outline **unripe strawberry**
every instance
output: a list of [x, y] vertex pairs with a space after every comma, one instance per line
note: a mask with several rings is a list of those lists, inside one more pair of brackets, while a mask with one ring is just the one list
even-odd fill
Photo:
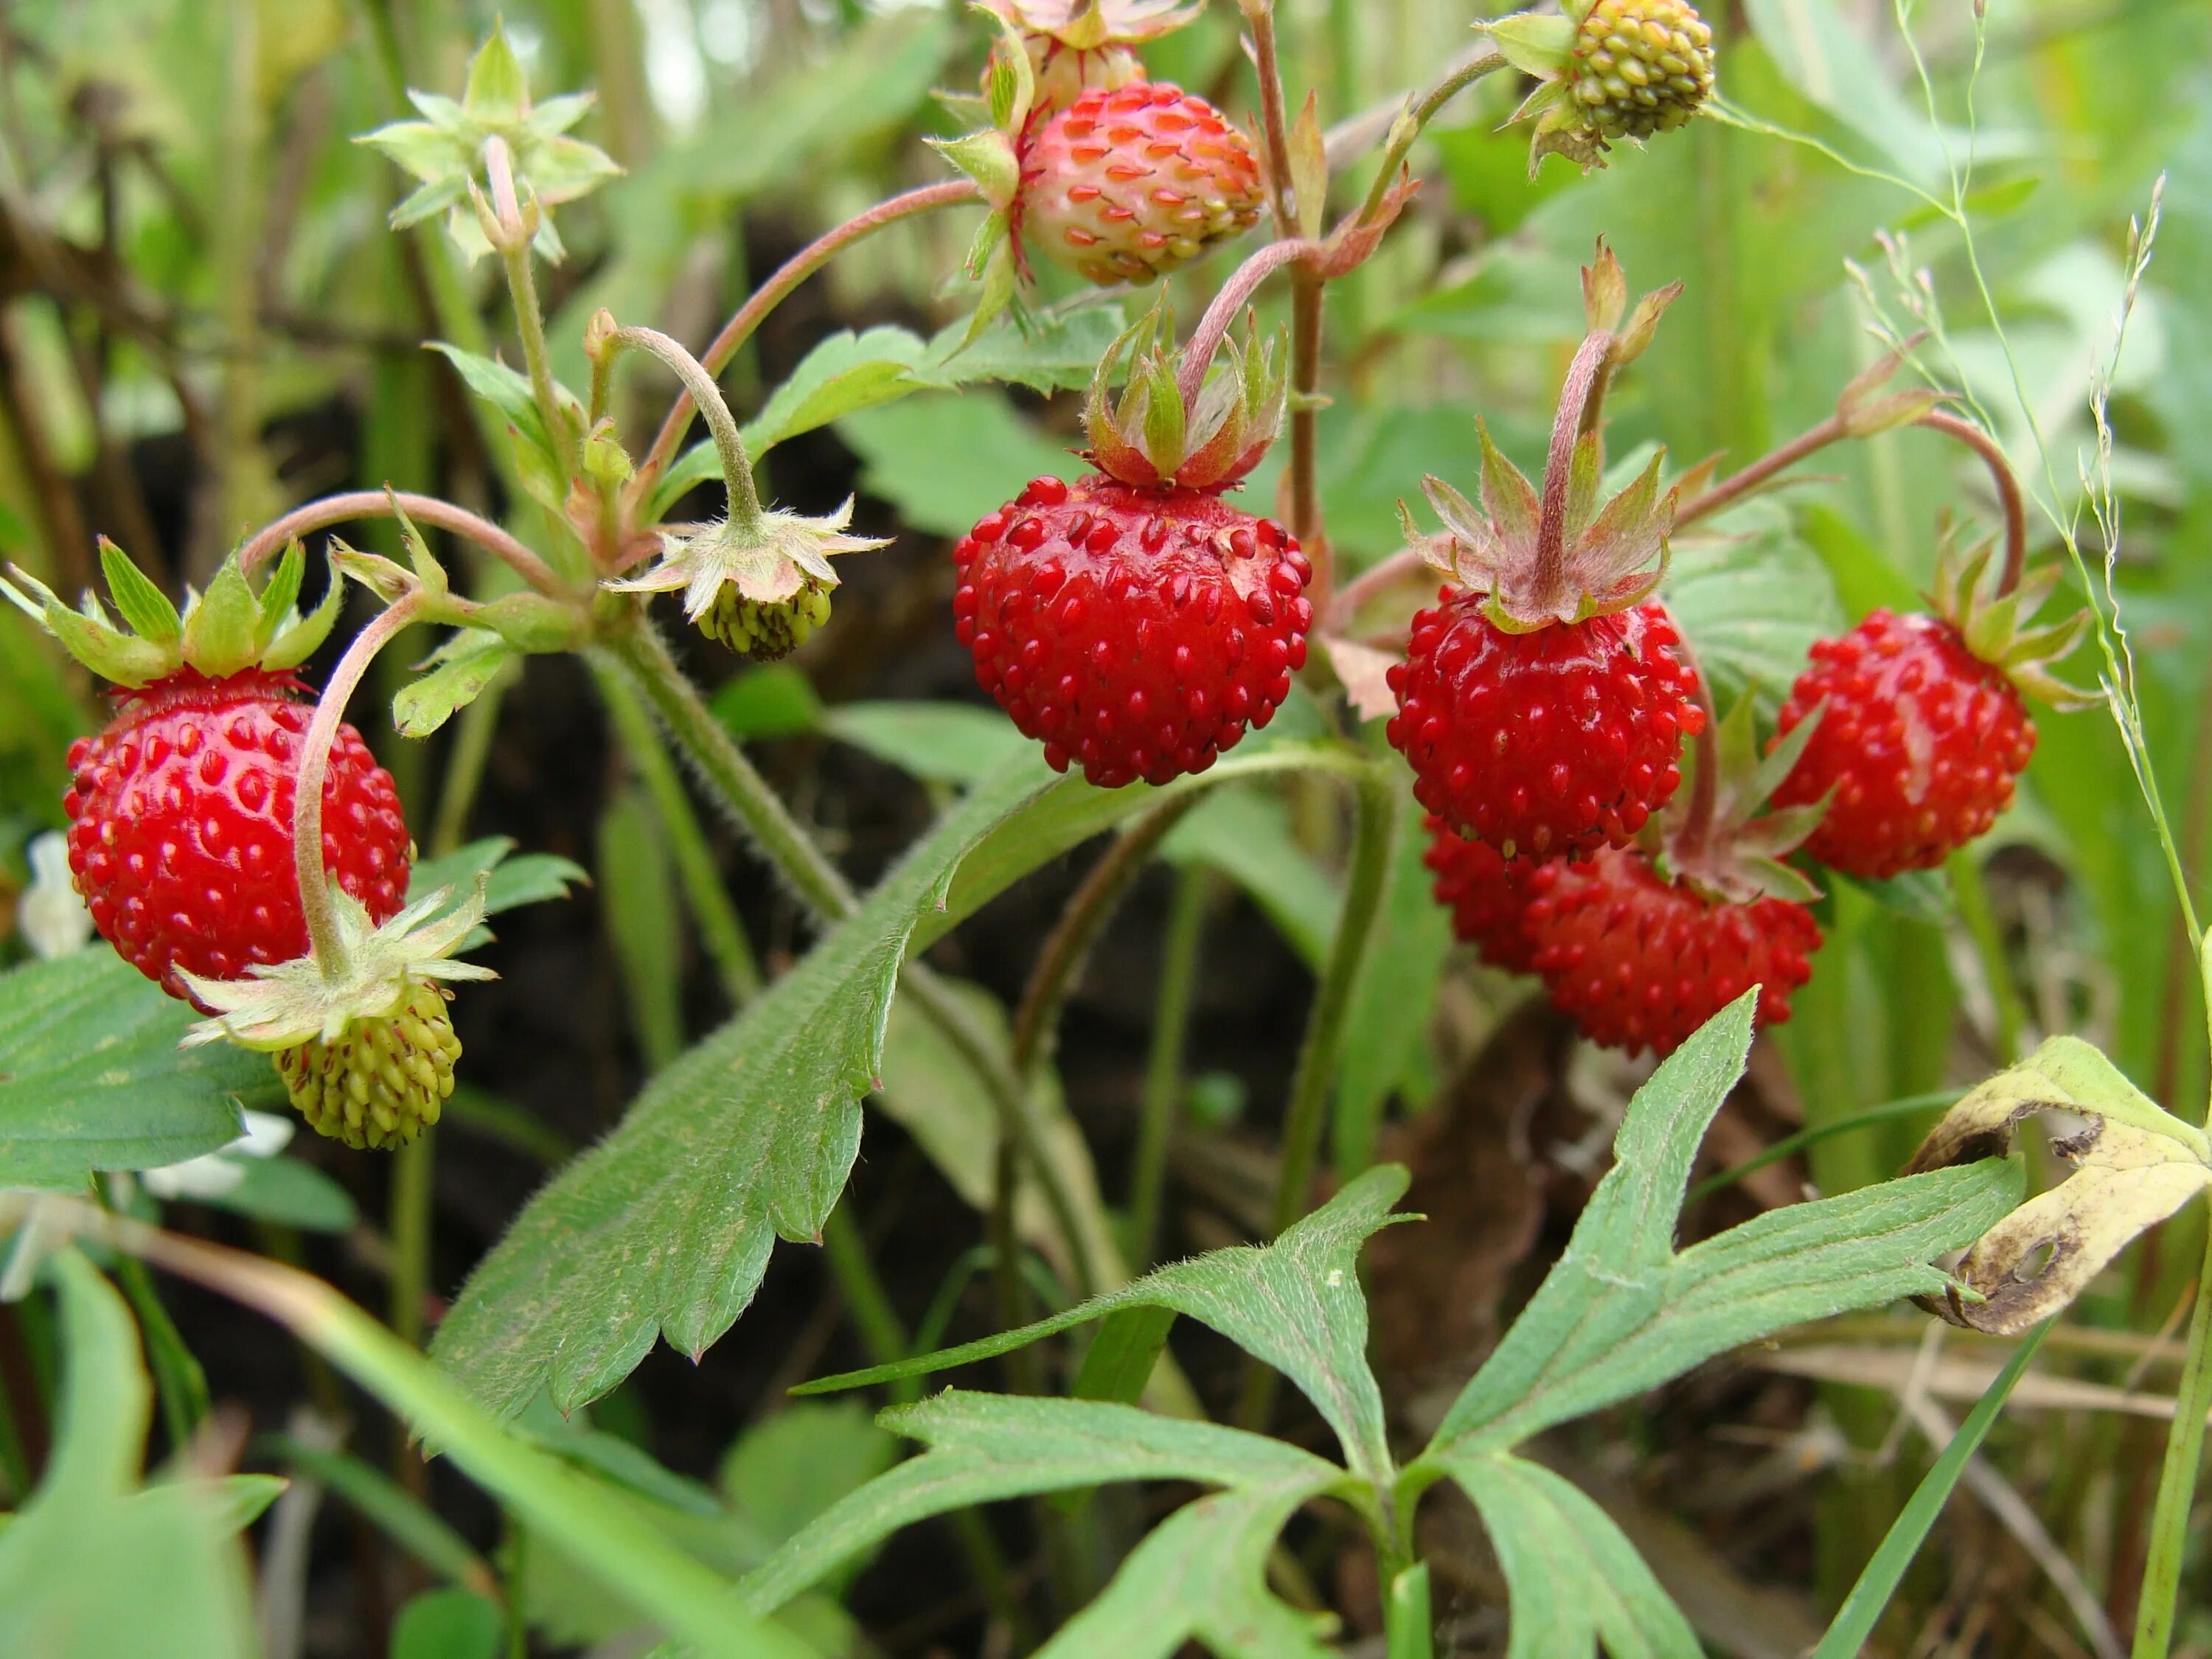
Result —
[[1401, 707], [1385, 732], [1413, 768], [1415, 799], [1451, 828], [1479, 837], [1505, 856], [1567, 857], [1628, 842], [1679, 787], [1680, 740], [1705, 726], [1693, 673], [1677, 657], [1678, 636], [1662, 606], [1653, 601], [1576, 623], [1514, 634], [1490, 621], [1482, 595], [1445, 589], [1437, 606], [1414, 617], [1407, 661], [1389, 671]]
[[387, 1015], [356, 1019], [333, 1042], [318, 1037], [272, 1055], [292, 1103], [317, 1132], [356, 1148], [393, 1149], [410, 1143], [437, 1120], [454, 1086], [454, 1066], [462, 1051], [447, 1009], [451, 994], [433, 981], [415, 981], [399, 1006]]
[[764, 509], [733, 495], [732, 517], [685, 538], [664, 533], [662, 557], [640, 577], [606, 584], [612, 590], [650, 592], [684, 590], [685, 612], [707, 636], [756, 661], [769, 661], [788, 655], [829, 620], [838, 577], [830, 560], [851, 552], [874, 550], [888, 544], [885, 539], [847, 535], [854, 505], [849, 497], [834, 514], [812, 519], [780, 509]]
[[[1129, 47], [1158, 38], [1193, 21], [1203, 7], [1188, 0], [989, 0], [991, 9], [1017, 33], [1034, 76], [1034, 113], [1046, 116], [1064, 108], [1092, 87], [1115, 88], [1145, 78], [1144, 66]], [[985, 84], [1010, 49], [1003, 38], [994, 45], [985, 74]]]
[[1715, 83], [1711, 29], [1685, 0], [1598, 0], [1579, 26], [1573, 51], [1572, 96], [1588, 126], [1607, 139], [1644, 139], [1686, 123], [1711, 94]]
[[734, 652], [757, 661], [774, 661], [789, 654], [809, 639], [816, 629], [828, 621], [831, 612], [831, 589], [810, 577], [794, 597], [779, 603], [765, 604], [747, 599], [734, 586], [724, 586], [699, 623], [702, 630]]
[[1207, 102], [1166, 82], [1139, 82], [1118, 88], [1093, 87], [1043, 125], [1020, 149], [1020, 186], [1010, 215], [1012, 234], [1023, 246], [1032, 241], [1047, 257], [1101, 284], [1148, 282], [1193, 259], [1212, 242], [1239, 234], [1257, 222], [1263, 204], [1261, 167], [1251, 142]]
[[1550, 861], [1532, 872], [1523, 926], [1534, 963], [1553, 1000], [1595, 1042], [1632, 1052], [1647, 1048], [1662, 1057], [1754, 984], [1761, 988], [1755, 1018], [1761, 1025], [1784, 1023], [1790, 1015], [1790, 998], [1811, 975], [1809, 959], [1821, 942], [1820, 930], [1804, 905], [1771, 896], [1736, 903], [1703, 894], [1686, 882], [1666, 880], [1638, 852], [1607, 848], [1584, 862]]

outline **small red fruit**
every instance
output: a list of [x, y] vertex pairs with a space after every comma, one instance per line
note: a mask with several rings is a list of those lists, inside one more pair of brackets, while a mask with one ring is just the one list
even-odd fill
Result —
[[2003, 668], [1977, 657], [1957, 626], [1936, 617], [1881, 610], [1840, 638], [1817, 642], [1778, 719], [1778, 732], [1785, 735], [1825, 702], [1826, 709], [1807, 749], [1774, 797], [1782, 805], [1814, 802], [1832, 791], [1826, 814], [1805, 846], [1814, 858], [1849, 875], [1877, 879], [1940, 866], [1954, 851], [1985, 833], [2014, 799], [2015, 781], [2033, 756], [2037, 736], [2024, 699]]
[[1653, 602], [1529, 632], [1508, 632], [1490, 620], [1484, 595], [1445, 588], [1437, 606], [1414, 617], [1407, 661], [1389, 671], [1401, 709], [1385, 730], [1415, 771], [1415, 798], [1445, 823], [1487, 842], [1504, 856], [1567, 857], [1628, 842], [1679, 787], [1680, 740], [1704, 729], [1694, 673], [1678, 658], [1679, 635], [1662, 606]]
[[1071, 486], [1052, 477], [1034, 480], [1017, 501], [982, 520], [957, 547], [956, 632], [974, 657], [978, 680], [1059, 770], [1077, 763], [1094, 785], [1115, 788], [1140, 778], [1155, 784], [1206, 769], [1250, 726], [1266, 726], [1305, 660], [1312, 605], [1303, 595], [1312, 569], [1294, 540], [1274, 522], [1243, 513], [1210, 492], [1179, 487], [1136, 487], [1096, 473]]
[[1139, 81], [1119, 87], [1093, 86], [1020, 146], [1020, 186], [1010, 215], [1014, 238], [1033, 238], [1047, 257], [1101, 284], [1148, 282], [1194, 258], [1209, 243], [1239, 234], [1256, 222], [1263, 205], [1261, 167], [1252, 143], [1211, 104], [1169, 83]]
[[1760, 987], [1755, 1023], [1777, 1025], [1790, 1018], [1790, 997], [1810, 977], [1809, 958], [1822, 942], [1820, 930], [1805, 905], [1771, 896], [1736, 903], [1705, 896], [1686, 883], [1666, 881], [1638, 852], [1607, 848], [1585, 862], [1551, 861], [1533, 871], [1523, 927], [1552, 999], [1595, 1042], [1631, 1051], [1649, 1048], [1662, 1057], [1753, 986]]
[[[173, 995], [190, 1000], [178, 970], [218, 981], [240, 977], [250, 964], [286, 962], [308, 951], [292, 854], [294, 784], [312, 711], [291, 674], [254, 669], [216, 678], [186, 667], [124, 695], [115, 717], [100, 733], [76, 741], [68, 756], [73, 780], [65, 798], [70, 868], [98, 930], [124, 957]], [[379, 922], [403, 908], [412, 851], [393, 782], [349, 725], [339, 727], [324, 789], [324, 866]]]
[[1475, 945], [1486, 963], [1512, 973], [1534, 972], [1535, 952], [1523, 930], [1535, 860], [1504, 860], [1486, 842], [1463, 837], [1431, 813], [1425, 826], [1432, 841], [1423, 861], [1434, 874], [1433, 892], [1437, 902], [1451, 911], [1455, 934], [1462, 940]]

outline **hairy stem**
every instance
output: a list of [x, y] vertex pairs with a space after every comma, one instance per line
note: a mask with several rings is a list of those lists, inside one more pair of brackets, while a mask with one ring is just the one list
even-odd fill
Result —
[[1255, 252], [1235, 271], [1209, 306], [1185, 346], [1178, 386], [1186, 410], [1194, 409], [1210, 367], [1237, 314], [1266, 278], [1286, 264], [1319, 256], [1323, 251], [1319, 244], [1296, 239], [1275, 241]]
[[842, 873], [818, 848], [714, 716], [674, 661], [659, 635], [634, 611], [628, 625], [615, 629], [604, 647], [606, 659], [644, 700], [714, 791], [734, 814], [765, 858], [811, 909], [830, 920], [842, 920], [857, 907], [857, 897]]
[[1790, 466], [1848, 435], [1843, 417], [1833, 414], [1795, 439], [1677, 507], [1673, 526], [1676, 532], [1724, 509]]
[[[1386, 774], [1371, 768], [1358, 779], [1350, 871], [1335, 938], [1315, 997], [1290, 1091], [1269, 1236], [1278, 1237], [1304, 1213], [1340, 1065], [1352, 994], [1379, 927], [1399, 805], [1398, 793]], [[1274, 1397], [1275, 1372], [1255, 1361], [1247, 1365], [1237, 1419], [1242, 1426], [1255, 1430], [1266, 1422]]]
[[2017, 589], [2024, 571], [2027, 539], [2026, 507], [2020, 483], [2000, 446], [1983, 428], [1940, 409], [1921, 416], [1914, 424], [1947, 434], [1973, 450], [1986, 465], [1996, 489], [2004, 523], [2005, 552], [1996, 595], [2001, 599]]
[[510, 293], [517, 327], [535, 400], [547, 431], [557, 445], [562, 462], [572, 476], [580, 469], [581, 434], [576, 431], [559, 398], [551, 370], [542, 307], [536, 289], [529, 229], [517, 198], [510, 152], [504, 140], [495, 136], [485, 143], [483, 155], [491, 189], [492, 208], [501, 234], [495, 239]]
[[1379, 170], [1359, 213], [1358, 222], [1370, 222], [1377, 216], [1392, 183], [1424, 127], [1462, 90], [1481, 78], [1506, 66], [1507, 60], [1498, 52], [1487, 52], [1463, 64], [1447, 75], [1407, 112], [1393, 124]]
[[617, 329], [610, 337], [613, 346], [644, 350], [676, 373], [691, 402], [704, 412], [717, 450], [729, 502], [729, 517], [740, 532], [757, 533], [763, 514], [750, 464], [738, 426], [711, 374], [676, 340], [650, 328], [630, 326]]
[[1547, 607], [1562, 600], [1569, 581], [1566, 521], [1576, 444], [1583, 434], [1595, 430], [1608, 378], [1607, 365], [1615, 338], [1609, 330], [1593, 330], [1587, 335], [1572, 362], [1562, 390], [1544, 472], [1534, 584], [1538, 605]]
[[1273, 14], [1273, 0], [1239, 0], [1249, 26], [1261, 100], [1263, 133], [1268, 157], [1267, 178], [1271, 210], [1279, 239], [1290, 239], [1297, 234], [1297, 222], [1288, 192], [1292, 174], [1285, 96], [1280, 69], [1280, 54]]
[[1016, 1075], [1026, 1084], [1043, 1064], [1062, 1010], [1095, 945], [1128, 890], [1163, 840], [1202, 797], [1202, 791], [1187, 791], [1156, 806], [1122, 834], [1089, 873], [1070, 901], [1040, 953], [1013, 1018], [1009, 1055]]
[[[785, 263], [735, 312], [700, 357], [708, 374], [718, 374], [777, 306], [838, 252], [899, 221], [939, 209], [981, 201], [980, 190], [964, 179], [917, 189], [885, 200], [829, 232]], [[636, 507], [673, 459], [697, 404], [688, 387], [672, 406], [629, 488], [629, 506]]]
[[1164, 1198], [1168, 1154], [1184, 1086], [1187, 1049], [1206, 913], [1212, 890], [1212, 875], [1201, 866], [1180, 872], [1169, 915], [1158, 981], [1158, 993], [1129, 1199], [1128, 1253], [1133, 1271], [1148, 1267], [1156, 1249]]
[[418, 494], [378, 489], [345, 492], [307, 502], [266, 525], [244, 544], [238, 555], [242, 568], [249, 574], [295, 538], [349, 521], [394, 517], [401, 510], [410, 518], [467, 538], [501, 560], [538, 592], [559, 599], [574, 597], [548, 565], [532, 550], [500, 526], [453, 502]]
[[293, 834], [295, 876], [312, 951], [327, 977], [337, 978], [345, 971], [349, 959], [339, 928], [322, 855], [323, 796], [331, 753], [347, 702], [380, 649], [415, 619], [422, 602], [421, 590], [414, 589], [397, 600], [356, 635], [327, 681], [305, 736], [295, 787]]

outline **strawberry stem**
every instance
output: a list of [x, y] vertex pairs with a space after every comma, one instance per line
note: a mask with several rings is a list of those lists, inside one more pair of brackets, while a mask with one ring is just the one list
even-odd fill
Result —
[[1678, 531], [1720, 511], [1755, 489], [1781, 471], [1850, 434], [1840, 415], [1832, 415], [1801, 435], [1677, 507], [1673, 526]]
[[763, 513], [741, 433], [712, 374], [678, 343], [659, 331], [640, 326], [618, 327], [608, 338], [612, 348], [641, 349], [657, 358], [675, 373], [695, 404], [704, 412], [719, 455], [727, 495], [729, 518], [739, 531], [758, 538]]
[[[980, 189], [970, 180], [963, 179], [910, 191], [881, 202], [821, 236], [781, 266], [730, 318], [701, 356], [700, 361], [709, 374], [719, 374], [775, 307], [840, 251], [901, 220], [939, 209], [981, 201]], [[629, 489], [629, 505], [634, 511], [672, 460], [698, 405], [688, 387], [677, 398]]]
[[1456, 95], [1475, 82], [1508, 65], [1503, 54], [1486, 50], [1448, 73], [1419, 102], [1393, 122], [1379, 170], [1357, 218], [1357, 222], [1371, 222], [1380, 213], [1392, 181], [1425, 125]]
[[1237, 313], [1265, 279], [1286, 264], [1321, 257], [1324, 251], [1320, 244], [1295, 238], [1273, 242], [1255, 252], [1237, 269], [1212, 301], [1185, 346], [1177, 384], [1187, 412], [1194, 411], [1208, 370]]
[[503, 562], [533, 588], [550, 597], [564, 599], [572, 596], [552, 570], [536, 553], [502, 528], [451, 501], [412, 493], [364, 490], [338, 494], [304, 504], [264, 526], [241, 548], [239, 556], [241, 570], [250, 574], [295, 538], [353, 520], [394, 517], [395, 507], [420, 521], [467, 538]]
[[580, 470], [582, 435], [574, 427], [559, 400], [547, 345], [542, 307], [536, 289], [531, 249], [532, 230], [517, 198], [510, 150], [503, 139], [495, 136], [487, 141], [483, 153], [491, 188], [493, 210], [501, 234], [494, 240], [501, 259], [535, 400], [548, 432], [560, 447], [562, 459], [571, 475]]
[[312, 953], [328, 979], [337, 980], [348, 971], [349, 961], [331, 894], [331, 881], [324, 865], [322, 842], [323, 797], [331, 753], [347, 702], [380, 649], [415, 619], [426, 600], [422, 588], [411, 588], [356, 635], [324, 688], [305, 738], [295, 781], [292, 831], [295, 876]]
[[1540, 614], [1561, 602], [1569, 575], [1566, 545], [1566, 520], [1575, 447], [1580, 435], [1597, 428], [1608, 378], [1607, 364], [1615, 337], [1609, 330], [1593, 330], [1584, 339], [1571, 364], [1563, 386], [1544, 473], [1533, 592]]
[[2005, 524], [2005, 553], [1996, 595], [2002, 599], [2017, 589], [2024, 571], [2027, 535], [2026, 507], [2021, 486], [2000, 446], [1982, 428], [1943, 410], [1932, 410], [1920, 416], [1914, 424], [1945, 434], [1972, 449], [1985, 463], [1996, 489]]

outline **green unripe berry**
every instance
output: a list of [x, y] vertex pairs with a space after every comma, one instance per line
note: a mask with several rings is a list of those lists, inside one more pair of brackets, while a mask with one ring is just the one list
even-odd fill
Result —
[[1589, 127], [1606, 139], [1643, 139], [1686, 124], [1711, 94], [1715, 83], [1711, 29], [1685, 0], [1598, 0], [1580, 27], [1573, 52], [1572, 95]]
[[316, 1131], [356, 1148], [397, 1148], [415, 1140], [424, 1127], [437, 1121], [454, 1085], [454, 1065], [462, 1051], [447, 1010], [448, 993], [432, 981], [416, 981], [397, 1011], [380, 1018], [356, 1020], [334, 1043], [315, 1040], [276, 1052], [272, 1057], [293, 1104]]
[[806, 641], [830, 617], [832, 605], [831, 587], [808, 575], [798, 593], [784, 602], [766, 604], [745, 599], [735, 586], [724, 586], [698, 622], [702, 631], [734, 652], [757, 661], [771, 661], [787, 655]]

